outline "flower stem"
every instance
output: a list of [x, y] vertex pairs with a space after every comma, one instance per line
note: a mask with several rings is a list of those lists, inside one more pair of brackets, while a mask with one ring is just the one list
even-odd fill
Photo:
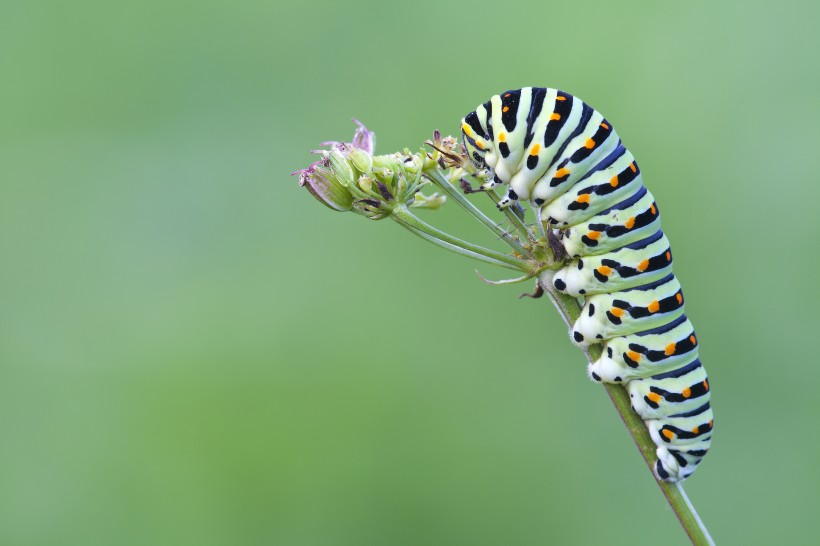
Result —
[[[509, 220], [524, 237], [529, 239], [534, 240], [532, 233], [514, 211], [509, 207], [505, 207], [503, 212]], [[496, 192], [492, 189], [489, 189], [484, 191], [490, 198], [494, 204], [499, 202], [500, 198]]]
[[491, 250], [459, 239], [427, 224], [414, 215], [404, 206], [396, 206], [392, 212], [391, 217], [407, 229], [440, 246], [475, 259], [514, 270], [528, 272], [532, 270], [532, 265], [506, 254]]
[[[694, 546], [715, 546], [707, 529], [699, 517], [680, 483], [670, 483], [657, 480], [653, 477], [658, 484], [672, 509]], [[656, 448], [642, 419], [632, 410], [628, 394], [623, 385], [604, 383], [607, 392], [651, 472], [654, 464]], [[581, 307], [575, 298], [555, 291], [552, 281], [555, 271], [547, 270], [540, 274], [538, 280], [539, 284], [555, 305], [568, 327], [572, 326], [581, 314]], [[596, 344], [589, 347], [587, 355], [591, 362], [600, 358], [602, 351], [600, 344]]]
[[487, 227], [501, 239], [521, 254], [527, 253], [522, 244], [514, 237], [486, 215], [474, 205], [456, 188], [446, 179], [438, 169], [433, 169], [424, 173], [433, 183], [444, 191], [448, 196], [459, 204], [466, 211]]

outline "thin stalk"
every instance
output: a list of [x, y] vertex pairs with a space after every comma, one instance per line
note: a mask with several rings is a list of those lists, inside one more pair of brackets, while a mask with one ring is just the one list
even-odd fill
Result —
[[516, 268], [514, 268], [507, 264], [482, 255], [464, 249], [443, 241], [421, 231], [415, 229], [402, 222], [397, 221], [398, 224], [418, 236], [436, 245], [459, 254], [493, 265], [495, 265], [517, 271], [521, 271]]
[[398, 206], [393, 209], [391, 217], [405, 227], [428, 240], [448, 249], [479, 260], [519, 271], [529, 272], [533, 269], [528, 263], [506, 254], [488, 249], [459, 239], [427, 224], [414, 215], [405, 206]]
[[[685, 493], [681, 484], [658, 481], [655, 477], [653, 470], [656, 448], [642, 419], [632, 410], [628, 394], [623, 385], [604, 383], [607, 392], [652, 474], [693, 545], [698, 546], [715, 546], [712, 538]], [[555, 291], [552, 281], [555, 271], [545, 271], [539, 277], [539, 284], [555, 305], [568, 327], [572, 326], [581, 314], [581, 308], [576, 298]], [[587, 355], [591, 362], [600, 358], [602, 351], [601, 344], [590, 345]]]
[[[529, 240], [533, 239], [531, 232], [520, 218], [508, 207], [505, 207], [502, 211], [510, 221], [523, 236]], [[496, 205], [500, 200], [498, 194], [492, 189], [488, 189], [484, 191]]]
[[519, 253], [524, 254], [527, 252], [519, 240], [512, 236], [495, 222], [487, 216], [467, 199], [464, 195], [445, 178], [437, 168], [424, 173], [433, 183], [444, 191], [450, 198], [458, 203], [461, 207], [489, 229]]

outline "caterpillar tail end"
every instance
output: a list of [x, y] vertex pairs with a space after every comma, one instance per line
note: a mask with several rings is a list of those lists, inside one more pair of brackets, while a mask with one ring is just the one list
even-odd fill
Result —
[[658, 446], [656, 453], [657, 458], [653, 468], [653, 472], [658, 480], [670, 483], [682, 482], [694, 472], [694, 468], [682, 468], [673, 456], [665, 446]]
[[653, 471], [654, 475], [659, 481], [674, 482], [671, 478], [671, 476], [663, 464], [660, 459], [656, 459]]

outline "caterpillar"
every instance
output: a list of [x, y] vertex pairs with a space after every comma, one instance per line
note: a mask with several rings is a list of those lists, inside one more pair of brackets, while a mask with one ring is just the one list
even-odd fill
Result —
[[698, 344], [692, 324], [684, 313], [684, 297], [679, 283], [672, 271], [672, 255], [668, 240], [661, 229], [659, 208], [643, 183], [640, 168], [604, 116], [576, 97], [555, 89], [534, 87], [507, 91], [488, 100], [462, 119], [463, 144], [472, 162], [486, 174], [484, 189], [506, 184], [509, 188], [497, 205], [503, 208], [527, 200], [563, 246], [568, 263], [554, 274], [554, 289], [583, 300], [582, 312], [570, 331], [572, 341], [584, 349], [597, 342], [603, 347], [602, 357], [588, 365], [588, 374], [596, 382], [623, 383], [629, 394], [632, 408], [644, 421], [657, 448], [654, 471], [658, 479], [677, 483], [692, 474], [710, 447], [713, 423], [707, 374], [698, 357]]

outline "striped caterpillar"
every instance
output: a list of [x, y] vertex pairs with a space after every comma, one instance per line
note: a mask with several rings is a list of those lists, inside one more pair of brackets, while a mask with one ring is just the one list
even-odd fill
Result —
[[692, 325], [685, 315], [682, 290], [672, 271], [672, 256], [668, 240], [661, 230], [659, 209], [643, 183], [640, 169], [609, 123], [601, 114], [574, 96], [549, 88], [522, 88], [494, 96], [462, 120], [463, 141], [471, 160], [488, 174], [484, 189], [504, 184], [510, 186], [498, 207], [514, 205], [520, 200], [529, 201], [538, 215], [547, 221], [566, 252], [569, 262], [553, 276], [555, 289], [583, 300], [583, 310], [571, 330], [572, 340], [584, 349], [593, 343], [602, 343], [603, 356], [588, 366], [589, 375], [594, 381], [623, 382], [630, 396], [633, 410], [644, 420], [657, 447], [654, 469], [659, 480], [678, 482], [691, 475], [709, 449], [713, 424], [708, 378], [698, 358], [698, 345]]

